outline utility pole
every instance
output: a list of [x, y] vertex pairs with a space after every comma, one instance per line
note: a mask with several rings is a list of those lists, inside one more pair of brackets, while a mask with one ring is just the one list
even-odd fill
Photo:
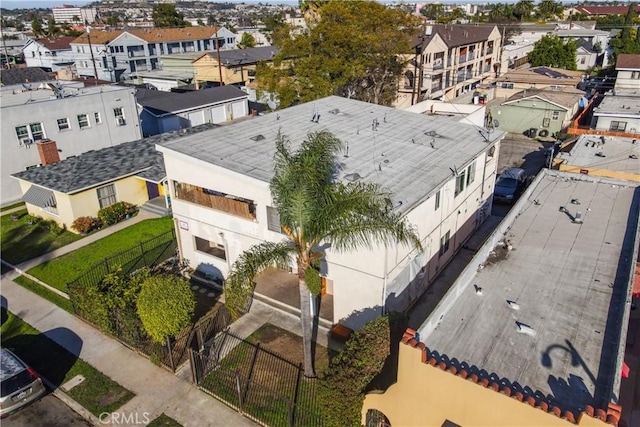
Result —
[[97, 69], [91, 43], [90, 38], [90, 27], [87, 26], [87, 38], [90, 52], [91, 56], [91, 59], [93, 67], [95, 80], [95, 85], [99, 84], [98, 83], [98, 76]]
[[218, 34], [220, 28], [216, 26], [216, 47], [217, 55], [218, 67], [220, 83], [220, 87], [224, 85], [223, 81], [222, 72], [222, 68], [220, 54], [220, 43], [219, 39]]
[[2, 42], [3, 44], [5, 57], [7, 65], [7, 69], [11, 69], [10, 61], [6, 44], [6, 40], [3, 33], [2, 38]]

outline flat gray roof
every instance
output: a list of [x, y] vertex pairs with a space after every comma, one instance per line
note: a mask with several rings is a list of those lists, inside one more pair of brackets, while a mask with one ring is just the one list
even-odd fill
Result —
[[[624, 312], [628, 314], [630, 272], [638, 228], [639, 183], [603, 179], [595, 180], [583, 175], [543, 171], [518, 208], [506, 236], [512, 246], [511, 251], [498, 244], [482, 264], [484, 268], [472, 267], [476, 272], [431, 333], [420, 338], [429, 349], [494, 374], [511, 385], [516, 384], [533, 395], [574, 411], [588, 404], [605, 408], [614, 382], [621, 374], [615, 370], [625, 343], [619, 344]], [[583, 224], [576, 224], [569, 218], [582, 211]], [[569, 213], [559, 210], [562, 205]], [[475, 287], [481, 288], [480, 296]]]
[[[624, 95], [606, 95], [598, 107], [594, 107], [594, 115], [610, 114], [619, 115], [622, 117], [626, 116], [637, 117], [640, 113], [640, 90], [631, 91], [627, 90], [628, 91], [623, 91]], [[635, 131], [640, 132], [640, 129]]]
[[[57, 101], [54, 91], [47, 86], [47, 84], [55, 85], [59, 84], [66, 96], [71, 97], [95, 94], [102, 92], [108, 92], [122, 90], [132, 90], [126, 86], [112, 85], [107, 85], [89, 86], [85, 87], [83, 82], [78, 82], [51, 81], [47, 82], [38, 82], [21, 85], [21, 84], [1, 87], [0, 92], [1, 108], [47, 101]], [[31, 86], [31, 90], [26, 89]]]
[[566, 164], [571, 165], [592, 168], [603, 169], [640, 175], [640, 138], [636, 139], [634, 144], [634, 138], [625, 138], [605, 136], [603, 144], [601, 135], [581, 135], [569, 153], [560, 153], [557, 157], [563, 160]]
[[[177, 142], [161, 142], [160, 146], [268, 183], [273, 174], [274, 141], [279, 130], [291, 140], [293, 148], [297, 148], [308, 133], [323, 130], [329, 131], [344, 142], [346, 148], [341, 158], [343, 168], [339, 178], [346, 182], [358, 176], [360, 180], [378, 183], [393, 194], [394, 205], [400, 212], [408, 212], [445, 181], [451, 178], [453, 170], [461, 170], [475, 157], [505, 135], [502, 131], [494, 131], [489, 136], [490, 143], [480, 133], [481, 128], [461, 123], [452, 118], [427, 116], [331, 95], [322, 99], [292, 107], [244, 121], [186, 137]], [[319, 115], [318, 123], [310, 121], [315, 113]]]

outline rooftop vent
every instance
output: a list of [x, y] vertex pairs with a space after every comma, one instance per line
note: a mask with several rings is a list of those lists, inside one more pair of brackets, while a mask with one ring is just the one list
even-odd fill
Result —
[[328, 112], [335, 115], [340, 114], [340, 110], [337, 108], [333, 109]]
[[362, 178], [358, 173], [351, 173], [344, 176], [345, 179], [351, 182], [354, 182]]
[[260, 134], [250, 137], [251, 140], [256, 141], [261, 141], [265, 139], [265, 137], [261, 134]]
[[519, 310], [519, 308], [520, 308], [518, 303], [514, 301], [508, 300], [506, 301], [509, 307], [514, 310]]
[[526, 324], [516, 321], [516, 324], [518, 332], [532, 336], [535, 336], [536, 332], [532, 327]]
[[481, 287], [480, 287], [476, 284], [474, 284], [474, 289], [476, 294], [480, 296], [481, 296], [483, 292]]
[[578, 211], [575, 216], [573, 220], [573, 222], [577, 224], [581, 224], [583, 223], [582, 212]]

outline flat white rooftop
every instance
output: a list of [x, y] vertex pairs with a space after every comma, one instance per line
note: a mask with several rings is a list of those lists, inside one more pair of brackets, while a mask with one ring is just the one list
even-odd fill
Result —
[[460, 170], [504, 136], [504, 132], [496, 130], [490, 133], [479, 127], [458, 122], [458, 118], [429, 116], [330, 95], [329, 97], [302, 104], [248, 120], [185, 137], [178, 143], [169, 142], [160, 144], [163, 152], [168, 149], [268, 183], [273, 175], [273, 158], [275, 151], [275, 140], [279, 130], [292, 141], [292, 148], [296, 149], [310, 132], [329, 131], [346, 145], [340, 159], [342, 168], [339, 178], [345, 182], [352, 181], [377, 182], [391, 193], [395, 208], [401, 212], [409, 211], [450, 178], [455, 170]]
[[[640, 191], [638, 184], [602, 179], [597, 181], [583, 175], [543, 171], [520, 206], [520, 213], [513, 222], [504, 238], [510, 240], [511, 251], [498, 244], [480, 267], [473, 265], [476, 272], [445, 314], [432, 333], [424, 329], [430, 318], [419, 329], [421, 339], [429, 349], [485, 371], [524, 391], [570, 410], [582, 409], [588, 403], [602, 408], [614, 386], [621, 349], [620, 344], [624, 314], [629, 312], [629, 279], [638, 229], [638, 210]], [[582, 224], [571, 221], [579, 210], [582, 216]], [[439, 317], [437, 310], [431, 316]]]
[[568, 165], [580, 166], [586, 168], [594, 168], [640, 175], [640, 134], [638, 139], [626, 138], [584, 134], [586, 135], [581, 135], [570, 152], [565, 153], [561, 153], [557, 156]]
[[111, 85], [84, 86], [84, 82], [68, 81], [52, 81], [46, 82], [29, 83], [22, 85], [3, 86], [0, 91], [1, 108], [34, 103], [57, 100], [55, 92], [47, 84], [55, 85], [58, 84], [66, 98], [110, 92], [121, 90], [132, 90], [123, 86]]

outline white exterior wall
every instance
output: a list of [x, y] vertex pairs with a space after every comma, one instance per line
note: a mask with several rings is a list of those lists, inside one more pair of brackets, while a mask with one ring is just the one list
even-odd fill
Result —
[[26, 65], [29, 67], [42, 67], [52, 69], [54, 63], [62, 62], [59, 53], [66, 52], [70, 52], [70, 50], [64, 51], [52, 51], [48, 48], [32, 39], [24, 48], [23, 51]]
[[640, 88], [640, 69], [638, 70], [618, 70], [615, 85], [616, 90], [624, 89], [639, 90]]
[[[321, 272], [332, 283], [329, 289], [334, 301], [334, 321], [356, 328], [382, 313], [382, 307], [386, 304], [388, 309], [404, 308], [427, 289], [428, 284], [475, 229], [490, 213], [491, 198], [496, 173], [499, 143], [492, 158], [483, 153], [476, 159], [475, 180], [455, 198], [455, 180], [453, 176], [441, 185], [440, 207], [435, 211], [435, 191], [408, 214], [409, 221], [417, 227], [425, 249], [423, 255], [406, 246], [366, 249], [350, 253], [336, 253], [328, 250]], [[164, 153], [165, 165], [169, 179], [173, 213], [179, 229], [179, 237], [183, 255], [193, 267], [225, 278], [229, 267], [241, 253], [252, 245], [265, 240], [279, 241], [283, 236], [268, 230], [266, 206], [271, 206], [271, 199], [267, 183], [158, 147]], [[253, 200], [256, 205], [256, 221], [241, 218], [177, 199], [174, 193], [174, 180]], [[227, 261], [196, 251], [194, 235], [227, 246]], [[449, 250], [439, 258], [440, 238], [450, 230]], [[409, 287], [407, 286], [425, 264], [424, 274]], [[413, 269], [408, 265], [416, 258]], [[484, 205], [483, 215], [478, 214]]]
[[[81, 154], [87, 151], [113, 146], [121, 143], [141, 139], [141, 134], [133, 91], [125, 87], [115, 90], [107, 90], [101, 93], [87, 93], [61, 99], [53, 99], [17, 105], [9, 105], [3, 104], [0, 110], [2, 119], [1, 140], [2, 147], [1, 204], [5, 204], [19, 200], [22, 195], [17, 180], [10, 178], [10, 174], [19, 172], [30, 166], [39, 165], [41, 161], [35, 144], [20, 146], [15, 127], [35, 123], [42, 123], [46, 138], [56, 141], [59, 152], [60, 159]], [[113, 111], [117, 107], [123, 107], [126, 123], [122, 127], [116, 123]], [[79, 129], [77, 117], [80, 114], [88, 114], [90, 128]], [[71, 129], [59, 131], [57, 122], [61, 118], [68, 118]], [[100, 115], [103, 124], [96, 124], [94, 115], [97, 111]], [[12, 96], [8, 93], [7, 98]]]
[[610, 130], [611, 121], [625, 122], [627, 123], [625, 131], [627, 133], [640, 133], [640, 115], [628, 115], [628, 116], [620, 114], [616, 115], [602, 115], [595, 113], [594, 116], [595, 126], [596, 130], [606, 131]]

